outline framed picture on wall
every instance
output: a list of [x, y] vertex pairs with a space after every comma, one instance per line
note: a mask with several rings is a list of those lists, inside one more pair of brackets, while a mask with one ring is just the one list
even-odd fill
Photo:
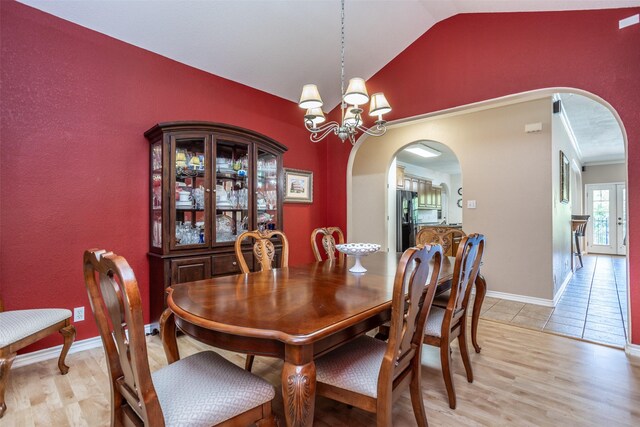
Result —
[[285, 180], [285, 189], [284, 202], [297, 203], [313, 203], [313, 172], [308, 171], [284, 168]]
[[570, 195], [570, 168], [569, 161], [565, 154], [560, 150], [560, 203], [569, 203]]

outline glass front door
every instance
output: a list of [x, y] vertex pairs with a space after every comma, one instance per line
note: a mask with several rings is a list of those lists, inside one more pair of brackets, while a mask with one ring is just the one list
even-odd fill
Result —
[[590, 216], [588, 227], [587, 252], [605, 254], [626, 255], [626, 184], [589, 184], [587, 188], [587, 212]]

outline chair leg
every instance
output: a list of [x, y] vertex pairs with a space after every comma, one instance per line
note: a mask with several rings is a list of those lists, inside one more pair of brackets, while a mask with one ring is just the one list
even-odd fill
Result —
[[385, 402], [379, 396], [376, 403], [376, 427], [388, 427], [392, 425], [392, 413], [391, 396], [388, 395], [389, 401]]
[[477, 332], [481, 309], [486, 293], [486, 282], [484, 278], [481, 274], [478, 274], [474, 283], [475, 285], [475, 291], [476, 291], [472, 313], [471, 334], [472, 344], [474, 348], [476, 353], [480, 353], [481, 349], [477, 341]]
[[442, 342], [440, 348], [440, 354], [442, 369], [443, 376], [448, 397], [449, 403], [451, 409], [456, 409], [456, 402], [455, 389], [454, 389], [452, 373], [450, 368], [451, 362], [450, 349], [447, 336], [447, 340]]
[[461, 354], [467, 377], [468, 382], [473, 382], [473, 373], [468, 351], [466, 335], [466, 320], [464, 315], [461, 322], [461, 327], [460, 332], [458, 336], [459, 349]]
[[9, 375], [9, 371], [14, 360], [16, 356], [16, 353], [11, 353], [9, 354], [4, 354], [0, 356], [0, 418], [2, 418], [6, 410], [5, 393], [8, 382]]
[[60, 371], [63, 375], [68, 372], [69, 368], [65, 363], [66, 357], [75, 338], [76, 334], [76, 330], [74, 326], [69, 324], [58, 331], [64, 336], [64, 342], [63, 346], [58, 362], [58, 367]]
[[268, 403], [263, 404], [263, 411], [264, 417], [256, 422], [256, 427], [278, 427], [278, 421], [274, 414], [272, 413], [271, 402], [266, 402]]
[[375, 336], [374, 338], [384, 341], [388, 340], [389, 336], [390, 330], [389, 326], [383, 325], [378, 328], [378, 332]]
[[[428, 425], [426, 413], [421, 387], [421, 371], [420, 366], [416, 367], [414, 365], [413, 376], [410, 383], [410, 394], [415, 418], [419, 427], [427, 427]], [[418, 366], [420, 364], [420, 360], [416, 357]]]
[[245, 364], [245, 370], [249, 372], [251, 372], [253, 363], [254, 361], [254, 355], [250, 355], [252, 354], [248, 355], [247, 356]]
[[277, 427], [278, 425], [275, 415], [271, 414], [271, 415], [263, 419], [258, 421], [256, 424], [257, 427]]

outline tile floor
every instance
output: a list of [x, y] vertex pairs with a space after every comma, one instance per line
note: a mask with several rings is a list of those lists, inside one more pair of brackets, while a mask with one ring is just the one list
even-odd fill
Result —
[[627, 315], [626, 272], [625, 257], [602, 255], [588, 255], [583, 257], [584, 267], [576, 270], [564, 293], [555, 308], [486, 297], [483, 304], [481, 318], [522, 326], [531, 329], [540, 330], [624, 348], [626, 335]]

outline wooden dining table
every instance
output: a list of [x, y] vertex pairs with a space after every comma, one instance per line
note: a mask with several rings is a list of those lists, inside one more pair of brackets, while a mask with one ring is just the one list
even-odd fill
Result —
[[[366, 273], [350, 273], [349, 269], [354, 263], [353, 259], [326, 261], [246, 274], [218, 277], [199, 281], [177, 284], [167, 288], [167, 307], [161, 318], [161, 334], [164, 348], [169, 364], [179, 359], [176, 337], [176, 328], [199, 341], [220, 348], [242, 353], [281, 358], [284, 362], [281, 375], [285, 417], [287, 426], [309, 426], [313, 425], [316, 379], [314, 359], [389, 320], [394, 279], [400, 253], [377, 252], [361, 259]], [[452, 278], [454, 258], [444, 258], [438, 284], [445, 283]]]

